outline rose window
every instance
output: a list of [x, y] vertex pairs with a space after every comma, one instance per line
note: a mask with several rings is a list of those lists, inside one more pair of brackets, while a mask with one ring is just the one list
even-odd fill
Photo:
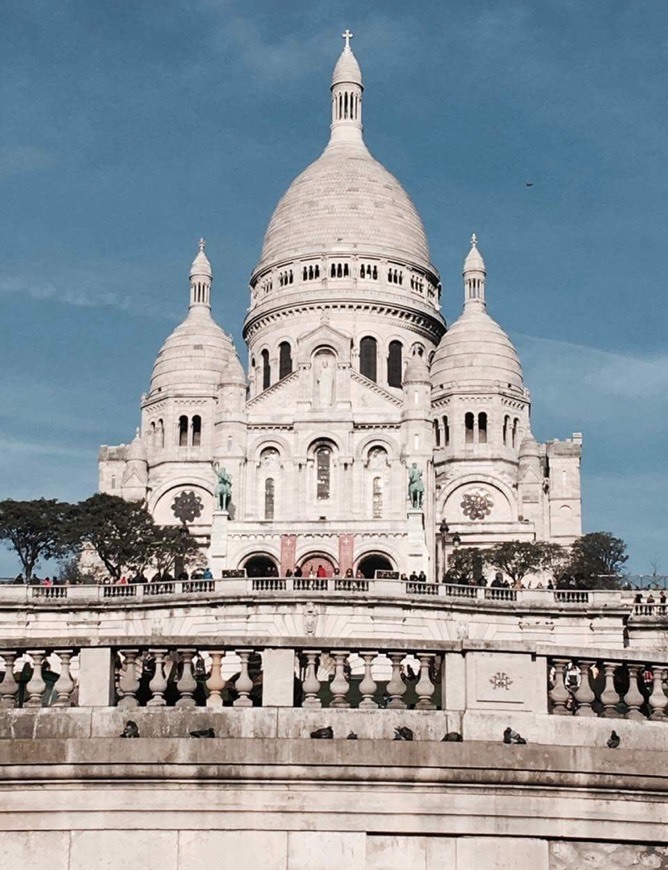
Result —
[[172, 504], [171, 509], [176, 518], [185, 523], [193, 521], [201, 515], [203, 511], [203, 503], [200, 497], [194, 491], [182, 491], [175, 498]]
[[461, 507], [465, 516], [472, 520], [484, 520], [491, 512], [494, 503], [490, 494], [483, 490], [468, 493], [462, 498]]

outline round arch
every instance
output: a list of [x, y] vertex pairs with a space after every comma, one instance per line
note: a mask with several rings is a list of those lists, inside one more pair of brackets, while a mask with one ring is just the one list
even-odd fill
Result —
[[378, 551], [374, 551], [363, 554], [358, 560], [355, 571], [356, 575], [359, 571], [366, 579], [374, 579], [376, 571], [393, 571], [395, 568], [390, 559], [385, 553]]
[[321, 552], [312, 552], [302, 556], [299, 562], [299, 567], [301, 568], [303, 576], [309, 576], [312, 570], [315, 575], [321, 565], [325, 571], [325, 575], [329, 577], [333, 576], [337, 567], [334, 557]]
[[242, 562], [241, 567], [245, 569], [248, 577], [273, 577], [279, 575], [278, 564], [272, 556], [263, 552], [255, 552], [246, 557]]

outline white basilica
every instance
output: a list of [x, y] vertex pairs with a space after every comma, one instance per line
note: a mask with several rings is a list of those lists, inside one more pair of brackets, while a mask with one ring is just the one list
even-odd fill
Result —
[[[274, 210], [250, 284], [250, 305], [243, 332], [250, 358], [246, 375], [230, 337], [211, 318], [212, 269], [201, 241], [190, 271], [190, 302], [187, 317], [167, 338], [154, 365], [149, 391], [141, 400], [141, 428], [132, 444], [100, 448], [100, 490], [130, 499], [145, 499], [157, 523], [185, 523], [208, 547], [213, 571], [245, 569], [251, 575], [282, 574], [298, 565], [306, 572], [321, 563], [327, 572], [424, 571], [431, 580], [443, 573], [450, 545], [485, 546], [504, 540], [543, 540], [569, 544], [581, 533], [580, 437], [538, 445], [530, 430], [530, 399], [516, 351], [505, 333], [486, 311], [486, 268], [475, 238], [464, 264], [464, 310], [448, 330], [439, 306], [441, 287], [419, 214], [399, 182], [371, 156], [362, 136], [362, 75], [346, 35], [346, 45], [334, 69], [331, 88], [332, 130], [324, 153], [295, 179]], [[219, 502], [217, 469], [232, 478], [229, 505]], [[409, 499], [409, 472], [424, 482], [424, 493]]]

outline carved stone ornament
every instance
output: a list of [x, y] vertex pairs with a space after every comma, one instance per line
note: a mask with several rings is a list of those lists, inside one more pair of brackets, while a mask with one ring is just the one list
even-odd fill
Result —
[[185, 523], [192, 522], [202, 514], [203, 510], [203, 503], [200, 497], [194, 491], [181, 491], [175, 498], [172, 504], [171, 509], [176, 518]]
[[500, 689], [505, 689], [507, 692], [513, 683], [513, 681], [507, 673], [503, 672], [498, 672], [492, 676], [489, 681], [492, 686], [495, 690]]
[[491, 513], [494, 503], [490, 494], [486, 490], [480, 489], [475, 491], [465, 494], [461, 502], [461, 507], [465, 516], [472, 520], [483, 520]]
[[305, 606], [303, 611], [304, 631], [305, 635], [310, 636], [314, 636], [316, 631], [318, 614], [318, 610], [313, 602], [308, 602]]

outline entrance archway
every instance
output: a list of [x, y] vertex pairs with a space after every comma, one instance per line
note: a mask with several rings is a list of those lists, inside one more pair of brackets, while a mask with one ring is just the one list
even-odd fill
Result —
[[278, 569], [276, 564], [272, 558], [264, 554], [256, 554], [249, 557], [244, 564], [245, 569], [248, 577], [271, 577], [278, 576]]
[[315, 574], [321, 565], [325, 570], [326, 576], [330, 577], [334, 575], [335, 566], [330, 557], [324, 555], [314, 554], [305, 557], [300, 564], [303, 577], [309, 576], [312, 568]]
[[371, 553], [362, 557], [358, 564], [357, 569], [366, 579], [374, 579], [376, 571], [390, 571], [394, 570], [390, 561], [385, 555], [377, 553]]

